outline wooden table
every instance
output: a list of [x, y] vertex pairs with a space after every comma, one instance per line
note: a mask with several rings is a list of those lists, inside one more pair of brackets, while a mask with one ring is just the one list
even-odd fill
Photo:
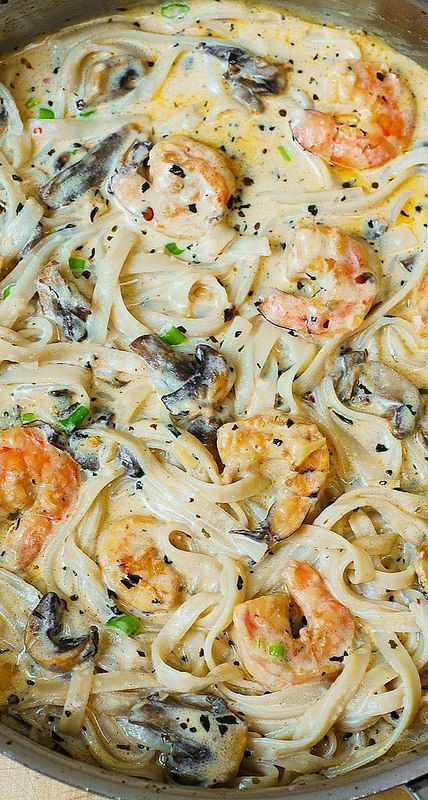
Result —
[[[0, 800], [102, 800], [99, 795], [90, 794], [67, 786], [51, 779], [47, 778], [19, 765], [4, 757], [0, 756]], [[408, 800], [407, 795], [401, 790], [391, 790], [376, 796], [376, 800]], [[245, 792], [242, 799], [245, 800]], [[366, 800], [375, 800], [369, 798]]]

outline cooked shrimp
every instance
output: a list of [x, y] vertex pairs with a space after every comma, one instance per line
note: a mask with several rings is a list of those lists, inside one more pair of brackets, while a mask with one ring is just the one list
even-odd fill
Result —
[[257, 414], [247, 419], [223, 425], [218, 432], [217, 446], [220, 457], [225, 465], [223, 479], [228, 482], [254, 471], [267, 478], [276, 497], [265, 521], [258, 525], [252, 536], [273, 541], [282, 540], [291, 534], [299, 527], [325, 487], [329, 468], [329, 455], [326, 442], [316, 425], [301, 419], [291, 419], [280, 413]]
[[180, 588], [180, 578], [173, 568], [166, 562], [155, 546], [154, 539], [156, 520], [150, 517], [136, 516], [127, 516], [116, 521], [101, 537], [98, 544], [98, 562], [102, 570], [104, 579], [108, 587], [115, 592], [120, 602], [130, 608], [145, 612], [152, 612], [158, 610], [169, 610], [177, 604]]
[[223, 217], [234, 188], [234, 178], [223, 155], [210, 147], [183, 136], [174, 136], [158, 142], [150, 151], [148, 173], [141, 175], [134, 165], [129, 170], [125, 168], [114, 176], [111, 183], [113, 192], [119, 204], [138, 220], [143, 219], [152, 224], [159, 232], [191, 239], [200, 238], [213, 225], [220, 221]]
[[[323, 579], [313, 567], [306, 563], [293, 562], [285, 571], [282, 577], [289, 594], [277, 593], [256, 598], [237, 605], [234, 611], [235, 639], [240, 657], [246, 669], [254, 678], [271, 691], [280, 690], [290, 685], [308, 682], [340, 671], [343, 659], [352, 649], [355, 630], [355, 625], [349, 610], [334, 598]], [[292, 633], [290, 619], [290, 599], [297, 605], [306, 621], [295, 639]]]
[[[11, 524], [6, 534], [6, 539], [15, 555], [18, 566], [25, 570], [35, 560], [52, 530], [54, 524], [66, 518], [71, 507], [77, 496], [80, 482], [78, 465], [70, 455], [45, 441], [41, 434], [34, 429], [15, 427], [0, 432], [0, 522]], [[19, 518], [17, 523], [11, 522]]]
[[326, 92], [336, 91], [334, 110], [339, 109], [336, 115], [312, 110], [304, 110], [289, 122], [294, 137], [305, 150], [318, 155], [333, 164], [360, 170], [381, 166], [396, 156], [409, 144], [415, 124], [415, 104], [413, 94], [405, 81], [391, 69], [376, 63], [358, 61], [348, 65], [346, 74], [329, 75]]
[[369, 257], [363, 244], [336, 227], [311, 224], [296, 230], [294, 241], [286, 259], [285, 282], [285, 292], [278, 289], [269, 290], [256, 304], [258, 310], [269, 322], [297, 333], [305, 338], [319, 340], [351, 331], [359, 326], [372, 306], [378, 292], [378, 278], [373, 257]]

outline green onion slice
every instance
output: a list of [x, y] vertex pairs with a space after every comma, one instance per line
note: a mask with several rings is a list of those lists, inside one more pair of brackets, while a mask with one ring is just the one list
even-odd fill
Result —
[[30, 412], [25, 412], [27, 413], [22, 414], [21, 419], [22, 424], [27, 424], [32, 422], [37, 419], [36, 415], [35, 414]]
[[55, 119], [55, 114], [53, 110], [49, 108], [40, 107], [39, 110], [38, 115], [39, 119]]
[[63, 427], [66, 433], [72, 433], [75, 429], [90, 413], [90, 409], [84, 406], [78, 405], [69, 416], [62, 418], [58, 420], [59, 424]]
[[278, 150], [280, 154], [286, 162], [291, 162], [291, 157], [286, 149], [281, 145], [279, 145], [278, 148]]
[[10, 295], [12, 290], [15, 285], [16, 284], [12, 283], [4, 287], [2, 295], [3, 299], [6, 299]]
[[175, 326], [171, 326], [171, 327], [167, 329], [163, 329], [160, 333], [160, 338], [165, 342], [171, 345], [180, 345], [186, 340], [186, 336]]
[[77, 272], [84, 270], [86, 264], [86, 260], [84, 258], [74, 257], [70, 257], [69, 260], [69, 266], [72, 271]]
[[261, 649], [265, 650], [266, 648], [266, 641], [265, 637], [259, 637], [258, 642], [258, 647]]
[[162, 5], [161, 10], [162, 16], [172, 19], [177, 19], [181, 18], [190, 10], [190, 6], [188, 4], [179, 2], [170, 2]]
[[165, 245], [165, 250], [174, 255], [179, 255], [184, 252], [184, 249], [179, 248], [176, 244], [175, 242], [170, 242]]
[[87, 118], [95, 114], [97, 110], [93, 109], [91, 110], [90, 110], [79, 112], [79, 116], [82, 118]]
[[40, 104], [41, 102], [40, 98], [33, 96], [27, 99], [25, 103], [26, 108], [31, 109]]
[[285, 650], [284, 644], [282, 643], [275, 643], [271, 645], [270, 645], [268, 649], [268, 651], [269, 655], [274, 657], [277, 658], [284, 658]]
[[118, 630], [130, 636], [137, 632], [140, 626], [138, 619], [134, 616], [129, 614], [122, 614], [110, 618], [105, 624], [106, 627], [114, 630]]

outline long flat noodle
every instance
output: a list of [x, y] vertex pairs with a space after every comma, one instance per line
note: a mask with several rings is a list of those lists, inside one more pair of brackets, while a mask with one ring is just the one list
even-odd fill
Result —
[[8, 227], [6, 232], [2, 237], [0, 241], [0, 258], [3, 258], [5, 262], [12, 258], [17, 256], [31, 237], [35, 230], [43, 215], [44, 211], [41, 205], [34, 200], [34, 198], [30, 198], [26, 200], [22, 209], [15, 217]]
[[111, 134], [90, 150], [77, 162], [62, 170], [40, 189], [40, 198], [50, 209], [57, 209], [74, 201], [86, 193], [89, 189], [98, 187], [101, 183], [111, 172], [119, 152], [130, 138], [131, 130], [129, 126], [125, 126], [120, 130]]
[[117, 284], [121, 269], [135, 241], [135, 237], [129, 230], [121, 229], [115, 234], [104, 259], [98, 266], [98, 275], [92, 298], [91, 311], [87, 324], [88, 340], [101, 344], [106, 340], [109, 319], [115, 296]]

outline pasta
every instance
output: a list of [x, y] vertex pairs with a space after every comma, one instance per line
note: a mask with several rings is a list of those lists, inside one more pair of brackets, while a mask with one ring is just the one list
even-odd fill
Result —
[[428, 646], [428, 339], [427, 147], [423, 137], [428, 81], [422, 68], [371, 35], [316, 25], [270, 6], [208, 1], [138, 8], [53, 34], [0, 62], [0, 720], [61, 753], [144, 779], [244, 789], [313, 781], [318, 772], [331, 778], [425, 741]]

